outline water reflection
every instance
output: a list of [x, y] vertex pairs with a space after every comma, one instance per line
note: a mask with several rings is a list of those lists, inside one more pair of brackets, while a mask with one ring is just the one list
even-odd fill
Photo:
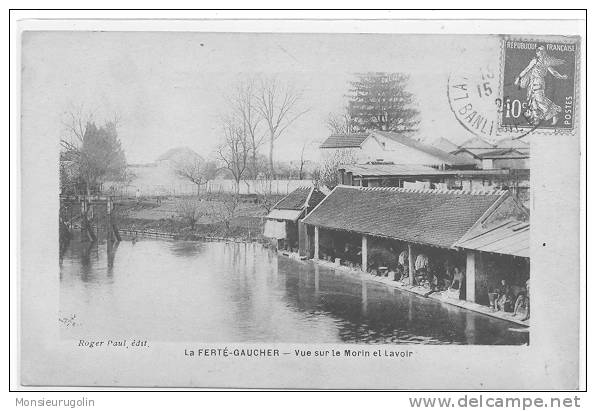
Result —
[[120, 243], [118, 242], [112, 242], [108, 241], [107, 244], [107, 268], [108, 268], [107, 272], [109, 276], [113, 276], [113, 269], [115, 256]]
[[181, 241], [177, 242], [173, 242], [169, 243], [170, 247], [169, 248], [172, 254], [177, 257], [190, 258], [194, 257], [200, 253], [201, 253], [204, 248], [204, 243], [187, 241]]
[[243, 341], [292, 342], [339, 342], [465, 344], [522, 344], [527, 342], [527, 333], [510, 331], [509, 323], [397, 290], [387, 286], [307, 263], [293, 261], [251, 243], [209, 243], [142, 240], [133, 245], [131, 240], [112, 245], [71, 242], [64, 254], [61, 269], [61, 314], [65, 316], [76, 314], [79, 320], [78, 327], [62, 328], [64, 338], [100, 336], [141, 336], [148, 339], [170, 341], [238, 342]]

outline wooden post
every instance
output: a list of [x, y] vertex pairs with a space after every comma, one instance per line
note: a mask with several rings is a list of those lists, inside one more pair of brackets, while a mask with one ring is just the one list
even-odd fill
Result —
[[410, 285], [415, 285], [415, 277], [414, 268], [415, 266], [414, 257], [411, 244], [408, 244], [408, 257], [409, 271]]
[[88, 241], [88, 236], [86, 228], [86, 224], [87, 220], [86, 221], [87, 207], [86, 200], [82, 199], [80, 203], [80, 222], [81, 240], [84, 241]]
[[110, 243], [114, 241], [113, 229], [112, 224], [111, 214], [112, 208], [111, 199], [109, 196], [108, 199], [106, 203], [106, 214], [107, 224], [106, 228], [107, 232], [107, 237], [108, 243]]
[[93, 231], [90, 221], [88, 221], [87, 216], [88, 210], [87, 201], [86, 199], [81, 202], [81, 227], [82, 241], [88, 241], [94, 242], [98, 239]]
[[319, 259], [319, 228], [320, 227], [316, 226], [314, 228], [315, 232], [314, 230], [314, 259], [317, 260]]
[[465, 275], [466, 287], [466, 301], [476, 302], [475, 296], [476, 286], [476, 252], [472, 251], [468, 251], [466, 261], [466, 271]]
[[362, 262], [361, 260], [362, 265], [361, 268], [363, 272], [367, 272], [368, 262], [368, 253], [367, 240], [367, 236], [363, 234], [362, 239], [362, 247], [361, 252]]

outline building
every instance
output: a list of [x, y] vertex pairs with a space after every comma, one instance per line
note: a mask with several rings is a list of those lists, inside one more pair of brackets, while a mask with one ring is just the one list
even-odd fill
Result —
[[455, 156], [440, 149], [414, 139], [412, 132], [404, 132], [400, 133], [392, 132], [372, 131], [374, 132], [340, 135], [331, 135], [319, 146], [323, 156], [331, 155], [335, 152], [345, 150], [352, 152], [357, 163], [362, 163], [378, 161], [392, 162], [396, 164], [422, 165], [440, 169], [459, 168], [472, 168], [476, 166], [476, 161], [461, 157]]
[[[500, 168], [495, 168], [479, 170], [458, 170], [454, 169], [446, 170], [439, 170], [427, 166], [384, 163], [370, 163], [366, 164], [341, 165], [338, 170], [340, 183], [346, 185], [368, 187], [392, 187], [428, 189], [449, 189], [475, 191], [509, 190], [525, 206], [529, 201], [529, 168], [516, 169]], [[502, 165], [503, 159], [497, 159], [497, 165]]]
[[201, 162], [205, 160], [197, 153], [189, 147], [176, 147], [166, 151], [158, 157], [155, 161], [155, 165], [162, 166], [171, 167], [181, 162], [194, 162], [196, 161]]
[[529, 159], [529, 154], [515, 148], [505, 148], [503, 149], [498, 149], [479, 154], [478, 157], [481, 161], [483, 170], [494, 169], [510, 169], [517, 170], [530, 168]]
[[467, 140], [456, 149], [450, 152], [452, 155], [472, 161], [475, 161], [478, 168], [496, 168], [498, 167], [486, 166], [482, 160], [483, 156], [489, 153], [503, 150], [514, 149], [519, 153], [529, 158], [530, 152], [530, 147], [528, 143], [521, 139], [512, 139], [508, 138], [502, 139], [493, 144], [490, 143], [478, 137], [474, 137], [474, 138]]
[[530, 154], [530, 147], [529, 143], [524, 140], [520, 138], [517, 139], [505, 138], [496, 142], [496, 147], [501, 149], [510, 148], [514, 148], [521, 152], [525, 154]]
[[325, 198], [325, 194], [313, 187], [299, 187], [284, 197], [277, 203], [273, 207], [269, 214], [266, 217], [264, 232], [264, 236], [272, 240], [277, 248], [297, 252], [299, 248], [305, 251], [309, 247], [307, 243], [306, 227], [299, 224], [299, 220], [308, 213]]
[[407, 251], [408, 270], [411, 282], [415, 283], [419, 270], [414, 268], [422, 254], [428, 263], [428, 269], [440, 272], [445, 267], [457, 267], [465, 273], [465, 298], [476, 303], [488, 304], [489, 294], [504, 279], [514, 286], [523, 287], [529, 276], [529, 236], [529, 215], [525, 209], [508, 191], [416, 190], [398, 188], [338, 186], [302, 220], [312, 234], [310, 256], [315, 259], [323, 259], [369, 271], [383, 266], [392, 269], [397, 265], [397, 256]]

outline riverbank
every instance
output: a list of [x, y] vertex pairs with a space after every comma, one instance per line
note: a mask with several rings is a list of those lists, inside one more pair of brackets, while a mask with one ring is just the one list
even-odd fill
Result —
[[386, 277], [377, 276], [357, 270], [353, 270], [348, 267], [336, 264], [332, 262], [321, 260], [308, 260], [304, 257], [299, 256], [298, 254], [286, 251], [278, 250], [278, 253], [292, 259], [304, 262], [310, 261], [314, 264], [328, 268], [360, 279], [378, 282], [397, 289], [418, 295], [422, 297], [433, 299], [451, 305], [510, 322], [528, 328], [530, 326], [528, 322], [515, 317], [509, 313], [493, 310], [489, 307], [472, 302], [459, 299], [450, 295], [448, 291], [440, 291], [429, 294], [429, 289], [421, 286], [412, 286], [403, 284]]
[[[227, 206], [225, 197], [218, 195], [199, 197], [172, 197], [146, 198], [139, 201], [135, 199], [123, 199], [115, 203], [113, 214], [113, 221], [122, 232], [159, 238], [169, 238], [183, 240], [203, 240], [211, 238], [222, 238], [246, 241], [263, 241], [262, 235], [264, 222], [263, 218], [267, 213], [264, 207], [256, 202], [254, 196], [241, 196], [233, 212], [223, 212]], [[73, 204], [62, 214], [69, 227], [78, 227], [80, 223], [80, 210], [78, 204]], [[91, 215], [91, 225], [97, 231], [103, 230], [106, 221], [105, 208], [95, 206]], [[181, 202], [192, 200], [196, 211], [194, 215], [195, 219], [191, 222], [181, 209]]]

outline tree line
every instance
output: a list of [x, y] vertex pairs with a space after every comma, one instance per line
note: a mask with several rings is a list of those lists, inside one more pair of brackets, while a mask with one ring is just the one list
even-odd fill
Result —
[[[216, 170], [224, 170], [235, 182], [236, 192], [239, 192], [241, 181], [251, 179], [272, 180], [280, 176], [280, 172], [287, 175], [289, 170], [283, 170], [284, 165], [274, 161], [274, 150], [277, 142], [294, 122], [309, 110], [304, 104], [302, 91], [289, 82], [281, 80], [276, 76], [248, 77], [238, 82], [225, 100], [225, 110], [219, 114], [220, 140], [212, 160], [205, 160], [201, 158], [187, 158], [173, 165], [177, 175], [197, 185], [197, 192], [200, 192], [200, 186], [213, 178], [213, 160], [219, 165]], [[297, 175], [300, 180], [303, 176], [305, 163], [304, 146], [301, 152]], [[264, 148], [267, 153], [266, 158], [261, 152]]]
[[[214, 153], [207, 160], [201, 156], [188, 156], [173, 163], [174, 171], [178, 176], [195, 184], [199, 194], [202, 187], [223, 170], [234, 180], [237, 193], [242, 181], [250, 179], [272, 180], [281, 175], [286, 176], [292, 173], [284, 163], [274, 161], [274, 150], [278, 141], [298, 119], [309, 110], [303, 99], [303, 91], [290, 82], [275, 76], [258, 76], [245, 78], [237, 83], [225, 100], [225, 109], [218, 114], [219, 124], [219, 143]], [[94, 121], [94, 117], [79, 110], [67, 114], [65, 122], [65, 134], [61, 140], [62, 148], [60, 155], [60, 181], [63, 192], [75, 191], [88, 193], [100, 190], [103, 182], [109, 180], [129, 180], [133, 178], [126, 166], [126, 158], [118, 137], [118, 117], [101, 122]], [[357, 73], [349, 85], [346, 104], [341, 112], [329, 114], [327, 126], [332, 133], [342, 135], [377, 130], [398, 132], [416, 130], [419, 122], [413, 94], [407, 90], [408, 75], [401, 73]], [[355, 154], [350, 150], [338, 150], [320, 164], [312, 174], [315, 183], [332, 188], [337, 184], [337, 169], [339, 165], [357, 162]], [[301, 179], [305, 176], [305, 142], [302, 146], [299, 159], [295, 165], [295, 176]]]

